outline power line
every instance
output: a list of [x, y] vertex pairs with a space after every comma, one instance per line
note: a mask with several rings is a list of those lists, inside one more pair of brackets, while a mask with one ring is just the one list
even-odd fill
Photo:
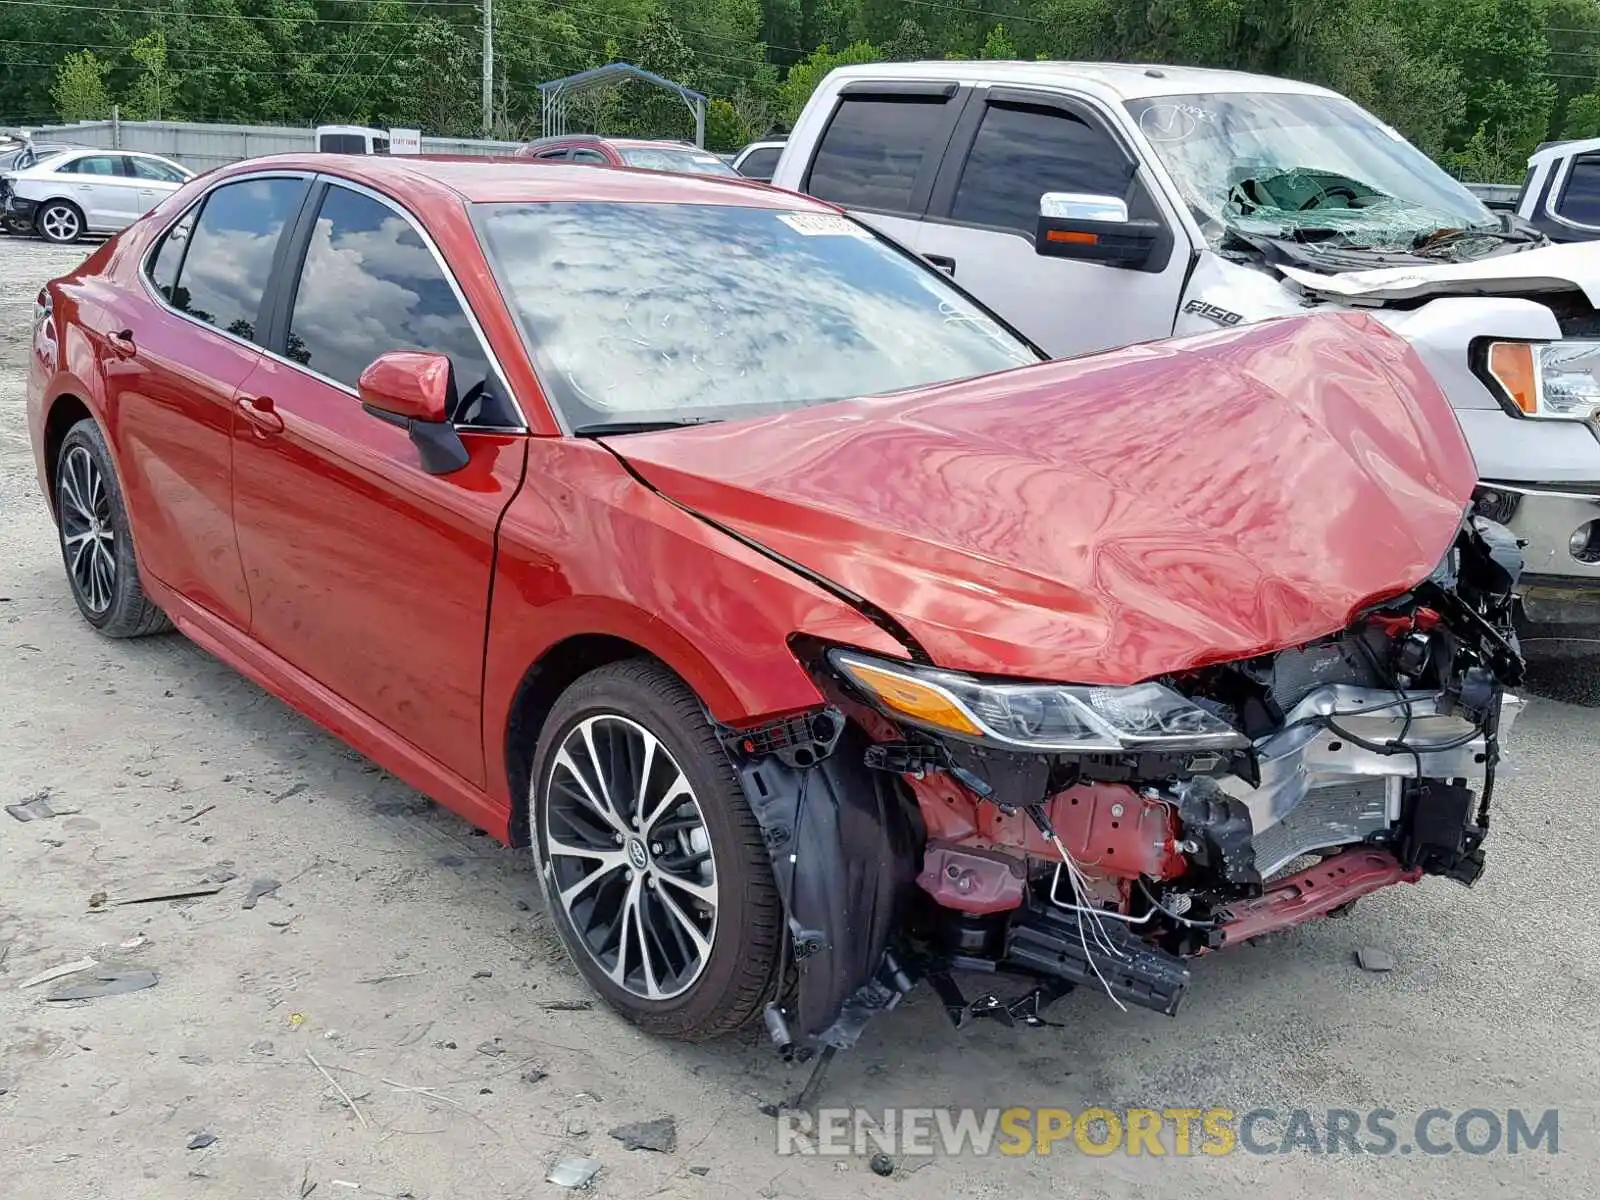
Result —
[[[679, 30], [687, 37], [694, 37], [748, 45], [755, 44], [764, 46], [769, 49], [779, 50], [807, 55], [813, 53], [815, 48], [809, 49], [783, 45], [771, 42], [759, 41], [753, 43], [739, 37], [696, 30]], [[561, 15], [571, 10], [590, 16], [606, 19], [614, 17], [615, 13], [577, 3], [563, 2], [557, 8], [553, 4], [542, 11], [547, 15]]]
[[[220, 66], [203, 67], [172, 67], [172, 73], [181, 75], [214, 74], [281, 77], [303, 75], [336, 78], [340, 77], [340, 72], [310, 69], [294, 70], [271, 70], [251, 68]], [[0, 66], [33, 67], [59, 69], [62, 64], [61, 60], [51, 61], [25, 60], [0, 60]], [[371, 79], [379, 76], [368, 73], [358, 73], [350, 77], [357, 79]]]
[[1050, 20], [1032, 17], [1020, 14], [1002, 14], [983, 9], [971, 8], [944, 3], [940, 3], [935, 0], [898, 0], [898, 2], [922, 7], [947, 10], [965, 15], [989, 18], [1000, 24], [1016, 22], [1039, 25], [1049, 25]]
[[[93, 50], [128, 51], [130, 46], [125, 43], [91, 43], [40, 41], [16, 39], [9, 39], [0, 44], [0, 49], [18, 45], [62, 48], [71, 51]], [[177, 47], [168, 46], [167, 56], [191, 56], [211, 60], [215, 55], [181, 46]], [[294, 51], [310, 55], [322, 53], [336, 54], [342, 57], [355, 54], [376, 55], [384, 52], [377, 49], [365, 51]], [[364, 37], [358, 36], [358, 44]]]
[[[293, 22], [294, 18], [233, 13], [178, 12], [171, 9], [137, 9], [123, 8], [109, 9], [102, 5], [63, 3], [58, 0], [0, 0], [0, 5], [33, 8], [42, 8], [86, 12], [108, 13], [115, 16], [140, 15], [179, 17], [185, 20], [200, 19], [238, 20], [274, 23]], [[312, 23], [326, 25], [344, 25], [407, 28], [414, 25], [416, 21], [399, 21], [355, 20], [331, 18], [318, 18]]]

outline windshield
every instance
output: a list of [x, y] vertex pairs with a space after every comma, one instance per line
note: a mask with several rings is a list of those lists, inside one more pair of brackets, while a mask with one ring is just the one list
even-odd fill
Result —
[[625, 163], [631, 167], [688, 174], [738, 177], [738, 173], [718, 157], [710, 152], [687, 147], [683, 148], [624, 146], [617, 149]]
[[1230, 93], [1154, 97], [1126, 102], [1131, 115], [1176, 182], [1214, 247], [1230, 228], [1242, 234], [1310, 240], [1332, 239], [1343, 246], [1406, 250], [1439, 230], [1498, 230], [1499, 222], [1478, 200], [1396, 132], [1345, 98], [1310, 94]]
[[474, 205], [476, 225], [545, 387], [575, 429], [643, 422], [713, 420], [975, 376], [1039, 361], [1031, 348], [946, 282], [945, 278], [842, 215], [723, 205], [584, 202]]

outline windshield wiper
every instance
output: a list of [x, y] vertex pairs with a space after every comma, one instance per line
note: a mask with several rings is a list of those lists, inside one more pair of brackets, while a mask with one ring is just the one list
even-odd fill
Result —
[[701, 417], [697, 418], [686, 418], [595, 423], [575, 427], [572, 431], [574, 436], [591, 437], [653, 432], [699, 425], [718, 423], [722, 418]]

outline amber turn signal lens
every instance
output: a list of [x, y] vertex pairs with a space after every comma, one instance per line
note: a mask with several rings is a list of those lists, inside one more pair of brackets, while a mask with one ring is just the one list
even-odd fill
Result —
[[859, 661], [852, 661], [847, 668], [851, 676], [864, 688], [870, 691], [886, 708], [923, 723], [970, 736], [979, 736], [983, 731], [940, 689], [896, 673], [879, 669]]
[[1073, 244], [1094, 245], [1098, 243], [1098, 235], [1089, 232], [1062, 230], [1047, 230], [1046, 235], [1046, 240], [1052, 242]]
[[1487, 365], [1489, 373], [1524, 414], [1534, 414], [1538, 409], [1537, 370], [1533, 346], [1527, 343], [1497, 342], [1490, 345]]

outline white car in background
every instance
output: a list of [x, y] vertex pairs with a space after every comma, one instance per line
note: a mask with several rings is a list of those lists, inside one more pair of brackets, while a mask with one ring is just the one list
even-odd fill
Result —
[[23, 170], [0, 173], [0, 211], [11, 232], [36, 232], [49, 241], [60, 244], [72, 243], [86, 234], [116, 233], [156, 206], [196, 174], [177, 163], [150, 153], [85, 149], [54, 153]]
[[746, 145], [732, 159], [732, 167], [743, 176], [763, 182], [770, 183], [781, 157], [785, 142], [781, 137], [753, 142]]

